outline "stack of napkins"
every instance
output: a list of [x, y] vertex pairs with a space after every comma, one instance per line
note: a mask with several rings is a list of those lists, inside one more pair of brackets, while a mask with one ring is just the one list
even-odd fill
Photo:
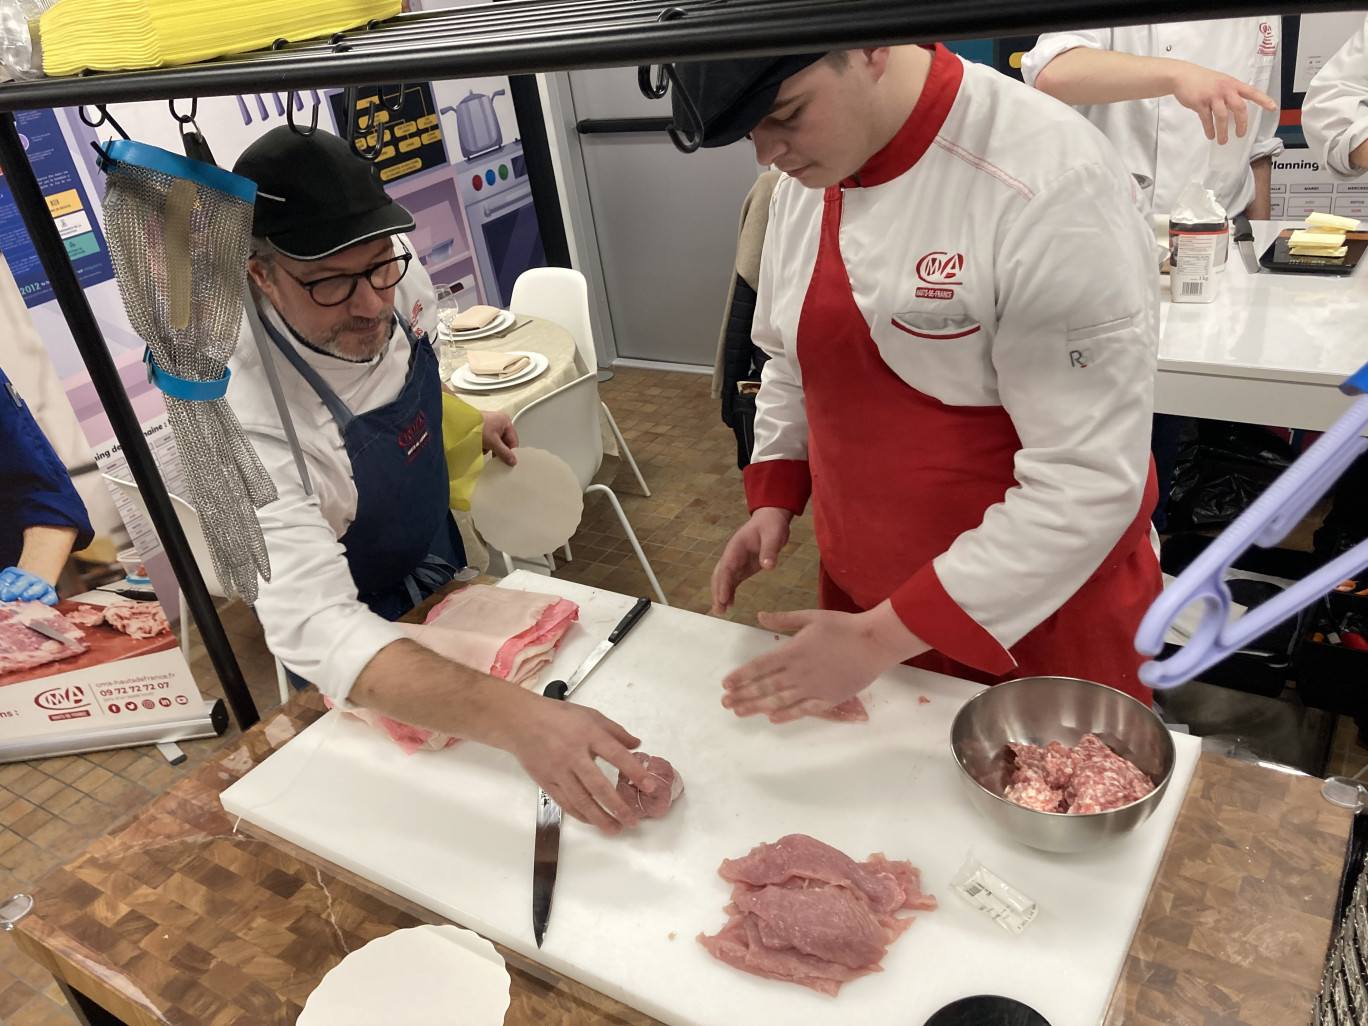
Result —
[[478, 377], [495, 378], [507, 378], [523, 371], [530, 365], [530, 359], [526, 354], [514, 353], [471, 351], [468, 355], [467, 365], [471, 374]]
[[485, 328], [501, 315], [502, 311], [495, 307], [486, 305], [476, 305], [464, 311], [442, 316], [442, 324], [450, 332], [457, 333], [475, 331]]
[[303, 40], [328, 35], [399, 14], [402, 0], [61, 0], [42, 15], [40, 29], [44, 73], [51, 75], [71, 75], [86, 69], [108, 71], [184, 64], [269, 47], [276, 39]]
[[1356, 230], [1361, 222], [1356, 219], [1318, 212], [1314, 212], [1306, 217], [1307, 229], [1294, 231], [1289, 239], [1288, 249], [1291, 256], [1313, 256], [1327, 258], [1344, 257], [1347, 253], [1345, 242], [1347, 233]]

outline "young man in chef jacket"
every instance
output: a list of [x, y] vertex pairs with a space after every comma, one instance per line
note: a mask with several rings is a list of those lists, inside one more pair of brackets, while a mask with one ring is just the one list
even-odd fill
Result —
[[[442, 441], [442, 394], [431, 339], [437, 323], [433, 286], [402, 236], [415, 226], [410, 214], [386, 195], [375, 167], [352, 154], [347, 143], [321, 130], [305, 138], [282, 125], [245, 150], [233, 170], [258, 184], [249, 273], [272, 361], [301, 447], [311, 489], [306, 492], [251, 329], [245, 324], [230, 368], [229, 401], [278, 490], [279, 498], [258, 511], [271, 563], [271, 579], [261, 584], [256, 608], [273, 654], [336, 703], [360, 706], [408, 724], [506, 749], [566, 811], [613, 834], [637, 818], [594, 761], [601, 757], [644, 786], [651, 779], [629, 750], [638, 739], [593, 710], [547, 699], [446, 659], [412, 641], [392, 621], [449, 580], [464, 563], [464, 550], [449, 511], [449, 483]], [[506, 415], [485, 414], [484, 447], [511, 464], [516, 437]]]
[[[1077, 108], [1113, 142], [1128, 170], [1154, 180], [1153, 212], [1167, 215], [1181, 191], [1193, 176], [1205, 182], [1230, 216], [1243, 212], [1251, 219], [1266, 220], [1269, 215], [1272, 159], [1284, 149], [1276, 134], [1280, 113], [1280, 17], [1271, 16], [1136, 26], [1042, 34], [1020, 65], [1025, 82]], [[1238, 159], [1229, 160], [1230, 171], [1207, 171], [1212, 142], [1238, 150]]]
[[[988, 68], [964, 62], [943, 47], [897, 46], [807, 56], [681, 65], [678, 74], [704, 120], [704, 146], [751, 138], [758, 161], [788, 172], [774, 189], [752, 336], [769, 355], [758, 396], [753, 460], [744, 475], [751, 520], [732, 537], [713, 574], [714, 613], [725, 613], [741, 580], [775, 566], [792, 518], [812, 504], [820, 555], [820, 610], [760, 614], [766, 628], [797, 631], [792, 640], [726, 676], [723, 706], [780, 722], [830, 709], [901, 661], [984, 682], [1044, 673], [1093, 679], [1146, 699], [1133, 634], [1162, 585], [1148, 518], [1155, 496], [1148, 448], [1158, 317], [1153, 238], [1128, 171], [1102, 136], [1074, 112]], [[676, 124], [687, 118], [676, 96]]]

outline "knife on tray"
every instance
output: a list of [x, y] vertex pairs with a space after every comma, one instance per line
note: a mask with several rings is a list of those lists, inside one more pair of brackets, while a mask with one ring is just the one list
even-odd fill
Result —
[[[534, 843], [532, 910], [534, 936], [538, 949], [542, 946], [549, 918], [557, 874], [559, 846], [563, 813], [561, 807], [543, 790], [539, 790], [537, 815]], [[587, 676], [613, 647], [620, 642], [651, 605], [651, 599], [642, 596], [632, 607], [611, 632], [579, 665], [567, 681], [555, 680], [547, 684], [543, 691], [544, 696], [556, 700], [564, 700]]]
[[1237, 214], [1231, 219], [1232, 231], [1232, 237], [1249, 273], [1256, 274], [1264, 270], [1255, 251], [1255, 245], [1252, 227], [1247, 217], [1243, 214]]
[[82, 647], [79, 643], [61, 631], [41, 621], [25, 621], [25, 625], [36, 632], [46, 637], [71, 647], [78, 648]]

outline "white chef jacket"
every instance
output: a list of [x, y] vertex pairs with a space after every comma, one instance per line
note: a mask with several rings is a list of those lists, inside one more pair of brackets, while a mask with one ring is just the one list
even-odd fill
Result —
[[[963, 61], [963, 81], [942, 125], [924, 127], [934, 138], [910, 169], [879, 185], [845, 189], [839, 241], [851, 289], [883, 360], [909, 387], [953, 407], [1005, 407], [1021, 441], [1014, 470], [1018, 485], [987, 510], [980, 526], [962, 533], [931, 565], [941, 588], [922, 588], [910, 603], [943, 620], [941, 591], [1007, 649], [1061, 607], [1093, 574], [1138, 516], [1150, 465], [1149, 444], [1157, 347], [1159, 287], [1152, 228], [1141, 215], [1134, 182], [1102, 135], [1072, 110], [982, 65]], [[747, 487], [749, 505], [798, 506], [782, 461], [808, 461], [808, 428], [796, 336], [820, 241], [823, 193], [784, 176], [772, 196], [752, 331], [753, 340], [771, 356], [762, 372]], [[860, 431], [860, 409], [850, 409], [850, 431]], [[936, 59], [961, 60], [942, 50]]]
[[[1256, 195], [1250, 162], [1281, 153], [1284, 145], [1275, 135], [1280, 115], [1247, 103], [1251, 124], [1243, 139], [1232, 137], [1229, 143], [1244, 150], [1237, 171], [1207, 176], [1208, 158], [1213, 143], [1207, 140], [1199, 117], [1171, 96], [1079, 107], [1080, 112], [1103, 131], [1117, 149], [1129, 171], [1145, 174], [1154, 180], [1154, 213], [1167, 214], [1192, 176], [1202, 179], [1230, 215], [1243, 211]], [[1161, 24], [1041, 34], [1034, 48], [1023, 57], [1021, 68], [1025, 82], [1032, 86], [1041, 70], [1057, 55], [1078, 46], [1142, 56], [1179, 59], [1230, 75], [1255, 87], [1279, 102], [1281, 82], [1279, 57], [1281, 38], [1281, 19], [1273, 16]]]
[[[229, 362], [228, 401], [277, 489], [279, 498], [258, 511], [271, 565], [271, 581], [261, 583], [256, 607], [269, 648], [284, 664], [337, 702], [345, 699], [361, 670], [381, 648], [407, 635], [361, 603], [340, 542], [356, 515], [358, 497], [340, 430], [314, 390], [268, 339], [266, 345], [272, 357], [304, 456], [314, 494], [306, 495], [252, 333], [244, 317], [237, 348]], [[394, 401], [405, 383], [411, 347], [401, 326], [397, 322], [386, 348], [370, 362], [361, 365], [323, 354], [302, 345], [268, 303], [262, 312], [354, 414], [363, 414]], [[436, 337], [436, 303], [432, 282], [415, 258], [395, 292], [395, 311], [415, 331]]]
[[1309, 85], [1302, 108], [1302, 125], [1310, 150], [1340, 178], [1356, 178], [1364, 174], [1365, 169], [1354, 166], [1349, 161], [1349, 154], [1368, 138], [1368, 17], [1363, 26], [1322, 66]]

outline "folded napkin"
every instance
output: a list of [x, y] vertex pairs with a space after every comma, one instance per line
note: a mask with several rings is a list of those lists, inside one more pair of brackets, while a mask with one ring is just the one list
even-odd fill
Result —
[[497, 308], [486, 305], [476, 305], [467, 310], [444, 317], [444, 324], [449, 331], [456, 332], [464, 332], [482, 329], [494, 321], [503, 312]]
[[524, 354], [496, 352], [468, 351], [467, 366], [472, 374], [480, 377], [503, 378], [509, 377], [522, 371], [530, 365], [530, 358]]
[[[424, 624], [399, 624], [414, 640], [451, 660], [491, 674], [536, 693], [539, 672], [550, 663], [556, 646], [579, 614], [577, 603], [550, 595], [498, 587], [470, 586], [453, 594], [433, 608]], [[422, 750], [439, 750], [453, 744], [458, 738], [403, 723], [366, 709], [352, 709], [348, 713], [395, 740], [407, 754]]]

